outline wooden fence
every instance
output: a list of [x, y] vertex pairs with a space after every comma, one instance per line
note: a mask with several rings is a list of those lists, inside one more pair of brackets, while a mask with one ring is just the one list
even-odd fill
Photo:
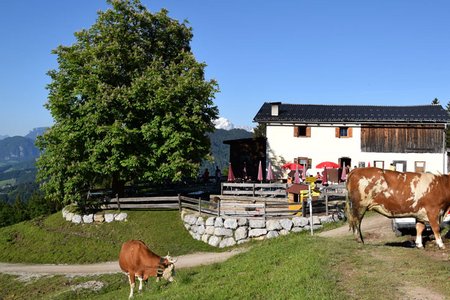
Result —
[[246, 196], [259, 197], [286, 197], [286, 193], [287, 185], [286, 183], [221, 183], [221, 194], [224, 195]]
[[286, 199], [275, 200], [275, 199], [268, 200], [267, 198], [249, 197], [232, 197], [222, 196], [224, 199], [214, 197], [211, 201], [206, 201], [199, 198], [193, 198], [179, 195], [181, 196], [150, 197], [130, 198], [116, 198], [104, 200], [101, 205], [101, 209], [136, 210], [177, 210], [188, 209], [202, 214], [214, 216], [227, 217], [271, 218], [291, 216], [295, 214], [301, 213], [301, 210], [289, 210], [289, 206]]

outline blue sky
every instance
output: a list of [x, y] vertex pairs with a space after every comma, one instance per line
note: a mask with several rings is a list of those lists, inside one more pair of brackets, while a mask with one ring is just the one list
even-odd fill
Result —
[[[216, 95], [215, 103], [219, 108], [221, 116], [228, 119], [237, 126], [254, 126], [252, 119], [265, 101], [280, 101], [288, 103], [349, 104], [374, 105], [416, 105], [429, 104], [436, 96], [444, 107], [450, 100], [450, 1], [395, 0], [360, 1], [242, 0], [209, 0], [141, 1], [151, 11], [158, 11], [163, 7], [168, 9], [171, 17], [180, 20], [188, 20], [195, 34], [192, 43], [193, 51], [198, 60], [207, 63], [206, 76], [218, 80], [221, 92]], [[105, 1], [95, 0], [28, 0], [16, 1], [0, 0], [0, 38], [0, 135], [25, 135], [34, 127], [49, 126], [53, 123], [51, 115], [43, 106], [47, 98], [48, 70], [57, 68], [56, 57], [50, 51], [60, 45], [71, 45], [75, 40], [72, 34], [95, 23], [97, 10], [105, 10], [108, 6]]]

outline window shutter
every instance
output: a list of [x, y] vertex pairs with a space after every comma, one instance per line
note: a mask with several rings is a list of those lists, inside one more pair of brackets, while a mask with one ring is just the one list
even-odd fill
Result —
[[350, 126], [348, 129], [348, 137], [351, 138], [352, 136], [352, 129]]
[[337, 127], [335, 129], [335, 137], [338, 137], [339, 139], [340, 135], [340, 129], [341, 128]]
[[307, 127], [306, 130], [306, 137], [311, 137], [311, 127]]
[[296, 126], [294, 126], [294, 137], [298, 137], [299, 135], [299, 128]]

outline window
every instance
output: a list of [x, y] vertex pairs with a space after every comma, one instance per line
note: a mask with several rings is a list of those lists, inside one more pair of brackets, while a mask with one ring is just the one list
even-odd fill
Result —
[[294, 127], [294, 137], [311, 137], [311, 128], [307, 126], [298, 126]]
[[343, 126], [341, 127], [336, 127], [336, 137], [339, 138], [351, 138], [352, 136], [352, 129], [351, 127]]
[[415, 172], [424, 173], [425, 171], [426, 162], [424, 161], [415, 161]]

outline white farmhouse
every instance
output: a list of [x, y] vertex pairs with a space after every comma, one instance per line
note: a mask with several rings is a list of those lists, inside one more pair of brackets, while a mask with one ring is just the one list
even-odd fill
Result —
[[267, 149], [267, 159], [273, 166], [279, 166], [287, 162], [297, 162], [308, 165], [315, 173], [314, 167], [320, 162], [329, 161], [348, 166], [352, 168], [356, 167], [373, 166], [388, 169], [391, 165], [400, 171], [447, 173], [447, 153], [445, 143], [446, 126], [450, 119], [448, 113], [439, 105], [403, 106], [326, 105], [300, 104], [287, 104], [279, 102], [265, 102], [254, 118], [255, 122], [266, 125]]

